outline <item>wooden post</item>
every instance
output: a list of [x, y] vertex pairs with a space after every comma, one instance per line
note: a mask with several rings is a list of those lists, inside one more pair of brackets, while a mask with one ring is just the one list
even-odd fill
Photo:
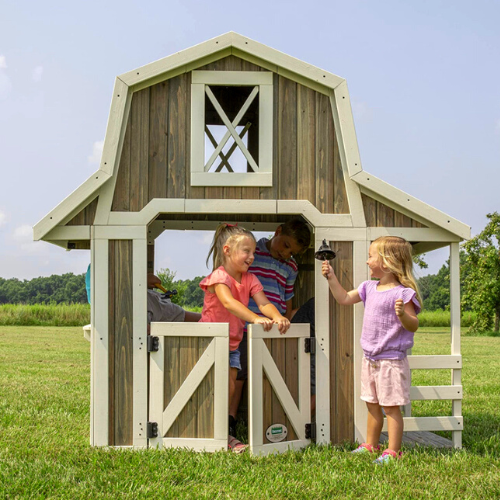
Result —
[[[460, 355], [461, 347], [460, 291], [460, 273], [459, 250], [459, 243], [450, 243], [450, 300], [451, 322], [451, 355]], [[452, 431], [452, 441], [455, 448], [462, 448], [462, 430], [457, 431]], [[461, 369], [451, 369], [451, 385], [461, 385]], [[452, 416], [462, 416], [462, 399], [452, 401]]]

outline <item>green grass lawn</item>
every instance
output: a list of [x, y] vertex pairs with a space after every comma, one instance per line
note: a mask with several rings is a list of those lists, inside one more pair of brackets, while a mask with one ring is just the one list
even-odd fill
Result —
[[[310, 446], [306, 451], [262, 458], [221, 452], [210, 454], [173, 450], [166, 451], [148, 450], [139, 451], [94, 449], [89, 446], [89, 343], [83, 339], [81, 327], [0, 327], [0, 498], [258, 498], [382, 498], [500, 498], [500, 401], [499, 362], [500, 337], [462, 337], [464, 401], [463, 410], [465, 425], [463, 436], [464, 449], [460, 451], [418, 448], [406, 451], [404, 460], [385, 467], [374, 467], [370, 458], [350, 455], [351, 444], [334, 448]], [[428, 333], [423, 330], [417, 334], [414, 354], [449, 354], [449, 333], [442, 330]], [[413, 381], [415, 385], [450, 383], [450, 370], [414, 372]], [[413, 415], [451, 414], [451, 403], [426, 402], [414, 405]]]

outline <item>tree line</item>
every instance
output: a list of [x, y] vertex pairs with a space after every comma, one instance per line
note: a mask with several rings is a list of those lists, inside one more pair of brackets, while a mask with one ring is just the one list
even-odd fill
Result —
[[[483, 231], [462, 245], [460, 252], [460, 263], [461, 273], [460, 284], [463, 310], [470, 310], [477, 313], [477, 319], [470, 329], [474, 331], [500, 330], [500, 215], [495, 212], [486, 216], [490, 220]], [[35, 278], [31, 280], [7, 279], [0, 278], [0, 304], [9, 304], [86, 303], [87, 299], [84, 274], [79, 275], [67, 274]], [[422, 277], [418, 281], [424, 304], [424, 309], [429, 311], [448, 310], [450, 306], [450, 271], [448, 262], [435, 274]], [[177, 290], [177, 295], [172, 296], [172, 301], [183, 307], [192, 308], [203, 306], [203, 293], [199, 286], [202, 277], [196, 277], [190, 280], [175, 280], [176, 273], [166, 268], [156, 272], [166, 290]], [[417, 264], [425, 268], [425, 262], [421, 259], [417, 259]]]

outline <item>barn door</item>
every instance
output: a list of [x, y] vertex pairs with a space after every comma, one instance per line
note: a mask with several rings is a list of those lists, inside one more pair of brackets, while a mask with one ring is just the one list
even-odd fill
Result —
[[311, 442], [311, 433], [315, 432], [311, 425], [310, 402], [310, 356], [308, 347], [310, 331], [309, 324], [293, 324], [285, 335], [280, 335], [277, 327], [266, 333], [260, 325], [249, 325], [248, 333], [249, 373], [249, 442], [252, 453], [264, 454], [302, 448]]
[[227, 448], [228, 430], [228, 383], [229, 349], [228, 323], [152, 323], [150, 344], [157, 344], [150, 346], [150, 383], [148, 437], [150, 447], [185, 447], [200, 451], [214, 451]]

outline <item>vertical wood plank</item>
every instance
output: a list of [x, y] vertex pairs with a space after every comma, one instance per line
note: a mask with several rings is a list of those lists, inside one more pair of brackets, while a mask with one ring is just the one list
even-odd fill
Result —
[[[354, 327], [353, 307], [339, 305], [330, 296], [330, 358], [331, 362], [330, 379], [331, 437], [332, 443], [339, 443], [345, 440], [352, 440], [354, 436], [354, 373], [353, 369], [354, 359], [354, 347], [353, 343]], [[331, 246], [339, 250], [337, 257], [333, 262], [335, 272], [342, 286], [347, 290], [353, 289], [353, 273], [352, 242], [330, 242]]]
[[373, 198], [369, 197], [362, 193], [362, 201], [365, 215], [366, 223], [368, 227], [376, 227], [377, 223], [377, 203]]
[[115, 187], [114, 195], [111, 210], [114, 211], [130, 211], [130, 159], [131, 147], [131, 114], [129, 114], [120, 160]]
[[394, 215], [394, 226], [397, 227], [412, 227], [412, 219], [409, 217], [395, 210]]
[[150, 118], [149, 151], [149, 168], [148, 179], [149, 183], [148, 196], [149, 201], [155, 198], [165, 198], [167, 191], [167, 145], [168, 123], [168, 103], [169, 81], [165, 81], [150, 87]]
[[132, 328], [133, 324], [132, 251], [132, 240], [115, 240], [114, 245], [114, 290], [109, 293], [113, 296], [114, 316], [114, 332], [113, 350], [111, 351], [114, 358], [114, 445], [119, 446], [133, 445], [133, 343]]
[[115, 369], [115, 319], [116, 315], [115, 306], [115, 292], [116, 288], [115, 279], [115, 247], [116, 241], [110, 240], [108, 244], [108, 273], [109, 278], [108, 287], [108, 355], [109, 377], [109, 388], [108, 392], [109, 402], [108, 426], [109, 428], [109, 446], [115, 446]]
[[[285, 361], [286, 371], [284, 380], [297, 406], [299, 403], [299, 391], [298, 368], [299, 364], [298, 361], [298, 349], [299, 343], [296, 338], [292, 338], [288, 339], [283, 339], [285, 346]], [[288, 431], [287, 440], [294, 440], [298, 438], [297, 434], [293, 428], [289, 419], [286, 419], [286, 424]]]
[[[179, 437], [196, 438], [198, 429], [197, 420], [198, 398], [195, 392], [178, 417], [177, 420], [179, 427]], [[186, 379], [198, 360], [198, 337], [181, 337], [179, 346], [181, 354], [180, 374], [181, 384]]]
[[377, 227], [394, 227], [394, 209], [391, 208], [379, 202], [378, 201], [377, 218]]
[[189, 167], [186, 162], [186, 135], [191, 132], [187, 128], [186, 118], [187, 98], [186, 88], [187, 84], [187, 76], [183, 74], [169, 80], [169, 102], [168, 106], [169, 114], [168, 137], [168, 164], [167, 187], [167, 197], [172, 198], [185, 198], [185, 169]]
[[130, 211], [139, 211], [148, 203], [148, 176], [149, 144], [149, 135], [150, 89], [147, 88], [134, 94], [132, 98], [131, 109], [131, 149], [130, 154], [131, 158], [130, 167]]
[[[284, 339], [271, 339], [271, 351], [272, 357], [283, 379], [286, 379], [286, 349]], [[286, 425], [288, 428], [286, 415], [273, 387], [272, 389], [272, 424], [280, 423]]]
[[147, 245], [147, 273], [153, 273], [155, 272], [154, 268], [155, 254], [155, 247], [154, 243], [150, 245]]
[[278, 129], [279, 133], [278, 142], [279, 156], [280, 154], [278, 175], [279, 181], [279, 199], [292, 200], [297, 198], [297, 83], [279, 76], [279, 118]]
[[[164, 401], [163, 412], [167, 406], [168, 406], [180, 387], [181, 383], [180, 372], [181, 357], [180, 348], [180, 337], [164, 337], [165, 347], [165, 368], [164, 375], [165, 379], [164, 386]], [[166, 437], [179, 437], [179, 432], [178, 423], [176, 420], [166, 433]]]
[[333, 145], [330, 144], [329, 132], [329, 100], [327, 96], [316, 93], [316, 189], [316, 200], [315, 207], [322, 213], [331, 213], [333, 210], [329, 212], [328, 209], [331, 196], [329, 196], [329, 188], [333, 193], [333, 186], [328, 185], [330, 178], [328, 173], [330, 153], [330, 149]]
[[316, 150], [315, 146], [316, 124], [316, 106], [315, 91], [301, 85], [297, 85], [297, 102], [298, 106], [297, 127], [297, 144], [298, 154], [297, 177], [297, 199], [302, 200], [307, 200], [314, 204], [316, 200], [316, 171], [315, 158]]
[[[199, 386], [197, 390], [198, 407], [197, 436], [199, 438], [214, 438], [214, 432], [214, 367], [212, 367], [207, 374]], [[198, 347], [198, 360], [202, 356], [208, 346], [213, 340], [213, 338], [207, 337], [200, 337]]]
[[[332, 120], [331, 125], [332, 132], [330, 140], [333, 141], [333, 150], [334, 148], [333, 157], [333, 174], [334, 172], [333, 181], [334, 190], [333, 193], [333, 209], [334, 213], [343, 214], [350, 212], [344, 174], [337, 136], [334, 127]], [[330, 105], [329, 110], [330, 117], [332, 112]]]
[[[264, 443], [270, 442], [266, 436], [266, 431], [269, 426], [272, 425], [273, 421], [272, 405], [273, 403], [273, 393], [271, 385], [262, 367], [261, 369], [262, 370], [263, 388], [263, 406], [262, 410], [263, 414], [263, 434], [262, 438]], [[272, 348], [271, 343], [271, 339], [264, 339], [264, 343], [267, 349], [271, 352]]]

